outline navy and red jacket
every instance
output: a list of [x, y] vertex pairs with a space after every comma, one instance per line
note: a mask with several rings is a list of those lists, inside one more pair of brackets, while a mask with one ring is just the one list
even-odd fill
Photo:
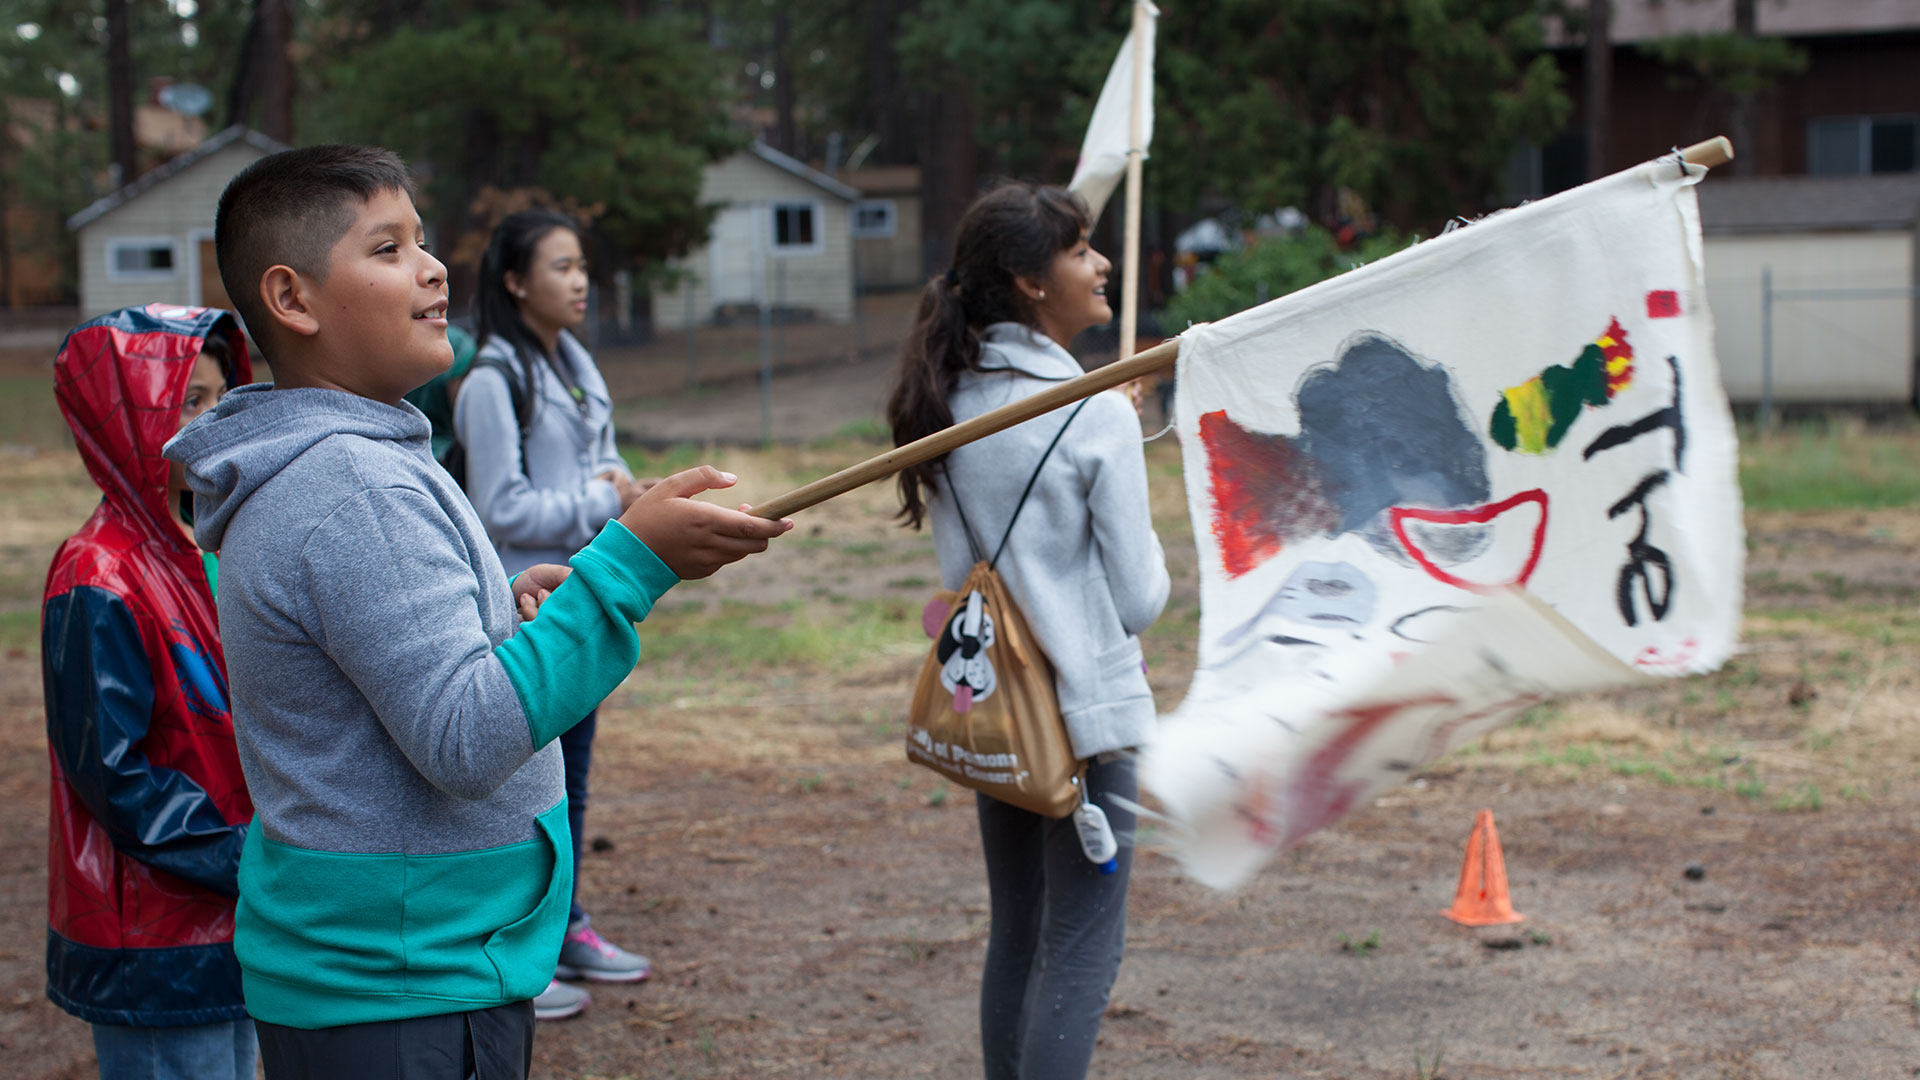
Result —
[[55, 362], [55, 392], [86, 466], [105, 497], [85, 525], [59, 548], [48, 574], [42, 610], [42, 656], [52, 770], [49, 867], [48, 998], [89, 1022], [144, 1027], [198, 1025], [245, 1018], [239, 969], [231, 947], [239, 858], [252, 809], [238, 761], [212, 590], [200, 552], [173, 522], [161, 448], [176, 431], [194, 364], [206, 335], [224, 320], [233, 351], [232, 385], [252, 379], [245, 343], [226, 311], [157, 304], [117, 311], [84, 324], [69, 333]]

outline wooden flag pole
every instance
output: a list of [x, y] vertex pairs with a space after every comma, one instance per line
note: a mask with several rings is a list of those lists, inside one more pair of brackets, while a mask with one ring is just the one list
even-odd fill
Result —
[[1711, 168], [1726, 164], [1734, 159], [1734, 149], [1730, 141], [1724, 136], [1716, 136], [1682, 149], [1680, 153], [1687, 162]]
[[[1178, 337], [1149, 349], [909, 443], [781, 495], [749, 510], [756, 516], [772, 519], [782, 518], [944, 454], [960, 446], [1034, 418], [1078, 400], [1172, 366], [1178, 358]], [[1727, 138], [1718, 136], [1682, 149], [1682, 157], [1689, 162], [1713, 168], [1733, 160], [1733, 149]]]
[[803, 486], [751, 509], [756, 516], [773, 519], [784, 517], [936, 457], [968, 443], [1173, 364], [1179, 351], [1177, 337], [1129, 358], [1105, 366], [940, 431]]
[[1149, 17], [1145, 0], [1135, 0], [1132, 21], [1133, 76], [1131, 88], [1129, 142], [1125, 178], [1125, 212], [1123, 238], [1123, 272], [1118, 357], [1123, 360], [1133, 355], [1137, 338], [1140, 230], [1142, 197], [1143, 133], [1143, 89], [1148, 72], [1145, 43]]

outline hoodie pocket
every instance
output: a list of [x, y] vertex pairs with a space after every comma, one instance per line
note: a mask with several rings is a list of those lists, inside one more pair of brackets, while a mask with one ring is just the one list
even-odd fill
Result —
[[503, 998], [510, 1001], [531, 999], [545, 989], [551, 979], [567, 924], [573, 883], [573, 870], [567, 800], [563, 799], [536, 818], [536, 826], [545, 848], [546, 889], [530, 912], [492, 932], [483, 949], [499, 975]]

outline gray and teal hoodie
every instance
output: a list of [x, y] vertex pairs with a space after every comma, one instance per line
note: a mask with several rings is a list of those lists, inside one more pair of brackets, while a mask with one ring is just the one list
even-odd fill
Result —
[[223, 555], [218, 603], [240, 759], [257, 814], [241, 859], [235, 940], [248, 1010], [256, 1019], [306, 1029], [488, 1008], [538, 995], [552, 975], [569, 908], [571, 861], [561, 756], [553, 740], [592, 710], [632, 669], [640, 652], [634, 625], [678, 578], [616, 520], [570, 561], [575, 572], [529, 623], [520, 624], [500, 561], [465, 496], [430, 454], [430, 423], [411, 405], [393, 407], [338, 391], [252, 385], [234, 391], [168, 443], [165, 454], [188, 468], [199, 545]]

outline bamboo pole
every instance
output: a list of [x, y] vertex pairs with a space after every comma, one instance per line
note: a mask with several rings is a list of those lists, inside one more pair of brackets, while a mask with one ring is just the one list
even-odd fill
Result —
[[1149, 17], [1145, 0], [1134, 0], [1132, 23], [1133, 74], [1130, 100], [1129, 143], [1125, 176], [1125, 211], [1123, 235], [1123, 272], [1118, 357], [1123, 360], [1133, 355], [1137, 337], [1140, 231], [1142, 197], [1143, 131], [1143, 85], [1148, 74], [1145, 43]]
[[1730, 141], [1724, 136], [1716, 136], [1682, 149], [1680, 153], [1687, 162], [1711, 168], [1726, 164], [1734, 159], [1734, 149]]
[[[768, 519], [782, 518], [944, 454], [960, 446], [1034, 418], [1078, 400], [1172, 366], [1177, 361], [1179, 338], [1173, 338], [1145, 351], [1052, 386], [1040, 392], [886, 452], [751, 508], [749, 513]], [[1714, 168], [1733, 160], [1733, 145], [1721, 135], [1680, 150], [1682, 157], [1688, 162]]]
[[1177, 337], [1122, 361], [1118, 361], [887, 452], [752, 508], [751, 514], [776, 520], [936, 457], [968, 443], [1173, 364], [1178, 356]]

